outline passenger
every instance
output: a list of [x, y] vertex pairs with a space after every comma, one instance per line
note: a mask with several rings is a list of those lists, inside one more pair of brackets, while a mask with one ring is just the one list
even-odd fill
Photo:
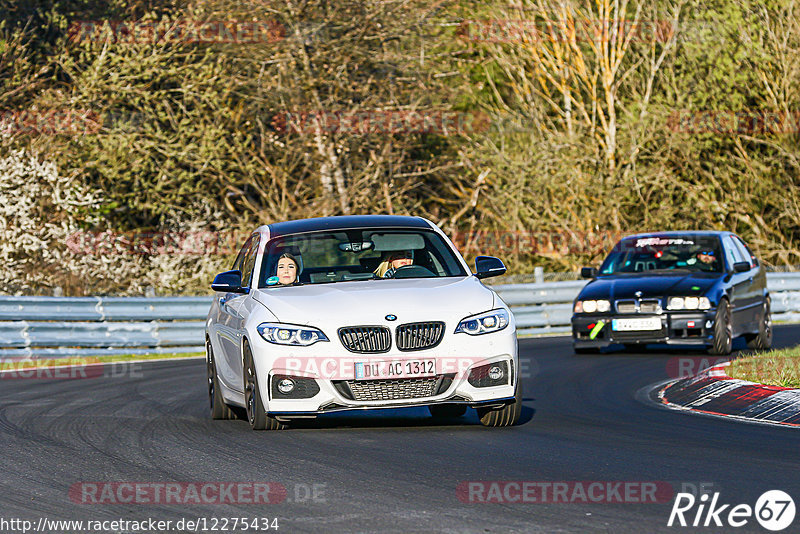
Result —
[[403, 251], [385, 252], [382, 257], [380, 263], [374, 272], [375, 275], [380, 278], [391, 278], [399, 268], [413, 264], [413, 251], [409, 250], [410, 251]]
[[288, 253], [284, 253], [279, 257], [276, 271], [277, 283], [281, 285], [289, 285], [297, 282], [299, 274], [298, 262], [292, 254]]

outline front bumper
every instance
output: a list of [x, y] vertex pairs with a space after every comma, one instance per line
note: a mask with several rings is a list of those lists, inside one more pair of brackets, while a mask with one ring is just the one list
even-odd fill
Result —
[[[665, 311], [659, 314], [574, 314], [572, 318], [572, 329], [573, 343], [576, 348], [602, 348], [614, 344], [640, 344], [659, 343], [681, 345], [695, 345], [705, 347], [713, 344], [714, 321], [716, 310], [712, 309], [702, 311]], [[646, 317], [658, 317], [662, 326], [657, 330], [637, 330], [629, 331], [613, 330], [612, 325], [614, 319], [648, 318]], [[603, 325], [592, 335], [601, 321]]]
[[[334, 343], [318, 343], [310, 347], [286, 347], [270, 344], [260, 339], [252, 339], [252, 346], [262, 399], [270, 415], [280, 419], [305, 418], [338, 411], [393, 408], [439, 404], [461, 404], [471, 406], [501, 406], [513, 401], [519, 370], [515, 328], [511, 326], [499, 332], [478, 336], [448, 333], [440, 344], [429, 349], [410, 352], [389, 352], [381, 354], [357, 354], [344, 351]], [[366, 359], [387, 360], [436, 360], [436, 383], [421, 396], [416, 391], [415, 396], [377, 400], [364, 400], [364, 394], [354, 390], [369, 381], [355, 381], [355, 363]], [[308, 398], [286, 398], [273, 388], [273, 378], [282, 376], [300, 377], [314, 382]], [[505, 363], [505, 380], [500, 384], [478, 382], [470, 371], [477, 367]], [[398, 380], [420, 380], [399, 378]]]

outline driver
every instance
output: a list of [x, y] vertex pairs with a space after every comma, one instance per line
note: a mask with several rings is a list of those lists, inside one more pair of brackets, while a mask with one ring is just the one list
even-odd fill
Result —
[[413, 250], [408, 250], [406, 251], [396, 251], [384, 253], [378, 266], [374, 272], [375, 275], [380, 278], [391, 278], [399, 268], [411, 265], [413, 264]]
[[699, 262], [704, 265], [708, 267], [708, 270], [714, 270], [716, 266], [716, 258], [713, 250], [705, 250], [697, 253], [696, 257]]

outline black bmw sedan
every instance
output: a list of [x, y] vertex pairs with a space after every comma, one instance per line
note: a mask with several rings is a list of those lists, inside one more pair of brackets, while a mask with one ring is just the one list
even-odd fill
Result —
[[592, 279], [580, 292], [574, 303], [572, 320], [573, 342], [576, 353], [592, 352], [613, 344], [629, 345], [659, 343], [705, 347], [713, 354], [730, 354], [734, 337], [745, 336], [749, 348], [768, 349], [772, 342], [772, 326], [765, 270], [742, 239], [729, 232], [665, 232], [629, 236], [618, 242], [598, 269], [584, 267], [581, 276]]

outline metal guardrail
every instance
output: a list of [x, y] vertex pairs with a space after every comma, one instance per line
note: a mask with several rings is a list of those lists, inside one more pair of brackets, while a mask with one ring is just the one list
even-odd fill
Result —
[[[159, 297], [151, 298], [99, 297], [68, 298], [64, 297], [20, 297], [0, 296], [0, 358], [39, 357], [64, 357], [74, 355], [127, 354], [169, 352], [191, 352], [203, 350], [204, 322], [212, 297]], [[573, 300], [586, 281], [573, 281], [496, 285], [492, 287], [513, 310], [519, 334], [569, 333]], [[772, 300], [773, 321], [778, 322], [800, 322], [800, 272], [794, 273], [768, 273], [767, 278]]]
[[39, 357], [63, 357], [75, 355], [98, 355], [172, 352], [197, 352], [203, 350], [204, 324], [211, 302], [211, 297], [159, 297], [151, 298], [129, 297], [22, 297], [0, 296], [0, 358]]

